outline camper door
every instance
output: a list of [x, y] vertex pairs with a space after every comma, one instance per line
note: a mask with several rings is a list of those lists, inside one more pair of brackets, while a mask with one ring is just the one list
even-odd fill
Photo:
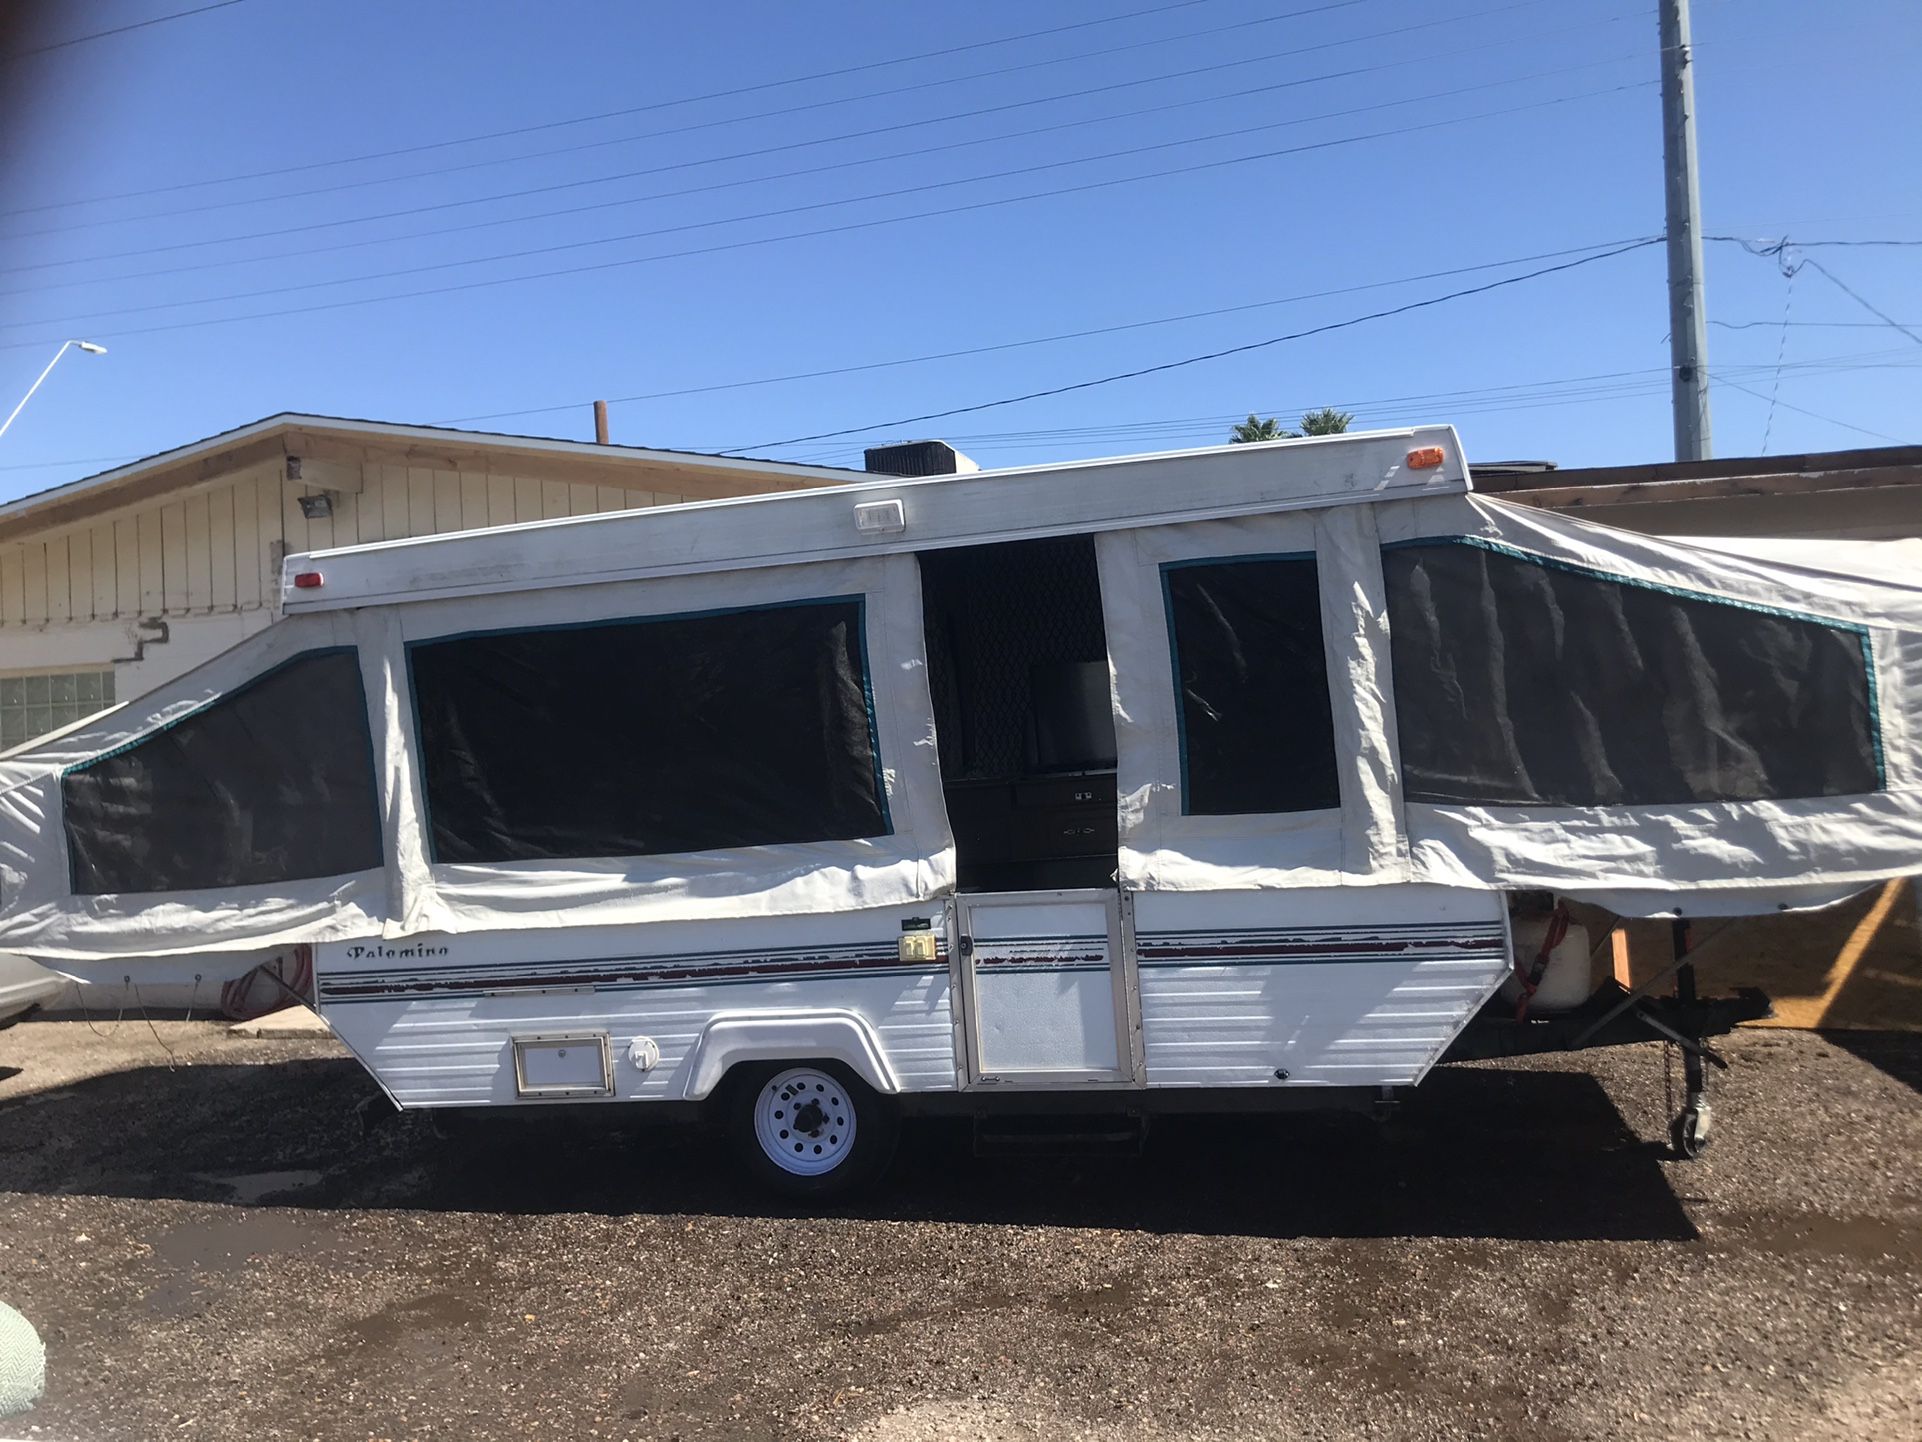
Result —
[[1131, 1002], [1134, 991], [1132, 941], [1121, 894], [1111, 888], [961, 895], [955, 904], [969, 1084], [1072, 1085], [1133, 1082], [1139, 1075], [1138, 1038]]

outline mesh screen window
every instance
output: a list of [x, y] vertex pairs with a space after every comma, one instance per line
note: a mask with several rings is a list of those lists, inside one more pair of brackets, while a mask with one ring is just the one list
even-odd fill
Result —
[[1339, 788], [1320, 608], [1318, 570], [1314, 557], [1289, 555], [1172, 563], [1161, 568], [1179, 698], [1183, 811], [1188, 814], [1238, 814], [1312, 811], [1338, 807]]
[[304, 654], [158, 732], [67, 771], [61, 783], [72, 887], [76, 894], [131, 894], [226, 888], [341, 875], [380, 867], [382, 856], [372, 748], [358, 661], [351, 648]]
[[472, 635], [411, 643], [408, 649], [434, 861], [481, 863], [682, 853], [878, 836], [889, 832], [865, 653], [863, 599], [852, 596], [726, 611]]
[[[1012, 778], [1047, 770], [1034, 725], [1052, 690], [1072, 684], [1078, 667], [1106, 663], [1108, 653], [1093, 538], [1069, 536], [936, 551], [920, 554], [930, 686], [937, 721], [943, 777], [950, 779]], [[1078, 758], [1088, 768], [1112, 767], [1111, 755]]]
[[1443, 539], [1384, 548], [1383, 557], [1405, 793], [1409, 800], [1443, 803], [1580, 806], [1738, 801], [1867, 793], [1882, 786], [1868, 635], [1858, 628], [1634, 582], [1476, 541]]

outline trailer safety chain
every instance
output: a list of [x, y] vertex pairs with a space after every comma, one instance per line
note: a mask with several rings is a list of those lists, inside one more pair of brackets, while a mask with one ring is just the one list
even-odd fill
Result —
[[129, 975], [126, 979], [127, 985], [131, 988], [136, 1006], [154, 1039], [167, 1058], [168, 1071], [176, 1070], [176, 1058], [173, 1051], [162, 1038], [156, 1026], [144, 1005], [137, 986]]
[[1674, 1044], [1664, 1037], [1661, 1052], [1661, 1065], [1664, 1087], [1664, 1118], [1672, 1118], [1676, 1113], [1674, 1098], [1673, 1064]]
[[1570, 915], [1565, 902], [1558, 902], [1551, 916], [1543, 942], [1532, 963], [1524, 970], [1518, 958], [1515, 969], [1520, 982], [1521, 992], [1516, 1005], [1515, 1016], [1516, 1021], [1526, 1020], [1531, 1002], [1545, 974], [1552, 953], [1565, 939], [1570, 923]]
[[[108, 1039], [108, 1033], [103, 1032], [95, 1025], [91, 1011], [85, 999], [85, 989], [78, 981], [71, 983], [74, 989], [76, 1005], [80, 1011], [83, 1021], [91, 1033], [101, 1039]], [[115, 1024], [117, 1029], [120, 1018], [117, 1016]], [[123, 1006], [121, 1015], [125, 1015]]]

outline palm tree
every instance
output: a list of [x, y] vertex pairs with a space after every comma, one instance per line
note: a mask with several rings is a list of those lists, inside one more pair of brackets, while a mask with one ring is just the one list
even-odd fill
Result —
[[1245, 421], [1233, 426], [1230, 437], [1230, 443], [1254, 443], [1294, 437], [1297, 433], [1282, 429], [1276, 418], [1259, 419], [1251, 412]]
[[1344, 433], [1354, 418], [1352, 413], [1340, 412], [1328, 406], [1320, 410], [1304, 414], [1300, 422], [1300, 434], [1307, 436], [1331, 435]]
[[1354, 418], [1352, 413], [1340, 412], [1331, 407], [1325, 407], [1320, 410], [1307, 413], [1301, 418], [1299, 431], [1282, 428], [1276, 418], [1259, 419], [1252, 413], [1242, 422], [1233, 427], [1229, 438], [1231, 443], [1251, 443], [1306, 436], [1334, 435], [1344, 433]]

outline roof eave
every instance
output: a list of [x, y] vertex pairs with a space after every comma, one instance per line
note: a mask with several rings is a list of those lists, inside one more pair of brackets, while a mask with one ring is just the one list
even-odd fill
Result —
[[[0, 505], [0, 540], [23, 531], [77, 523], [90, 515], [151, 499], [150, 495], [207, 483], [281, 455], [302, 455], [317, 437], [338, 445], [434, 452], [469, 451], [484, 457], [493, 455], [589, 462], [597, 466], [632, 462], [710, 476], [717, 482], [748, 476], [801, 488], [844, 483], [865, 473], [843, 469], [740, 457], [600, 444], [284, 412]], [[141, 481], [166, 477], [155, 487], [142, 487]], [[298, 449], [285, 444], [291, 437], [299, 439]]]

